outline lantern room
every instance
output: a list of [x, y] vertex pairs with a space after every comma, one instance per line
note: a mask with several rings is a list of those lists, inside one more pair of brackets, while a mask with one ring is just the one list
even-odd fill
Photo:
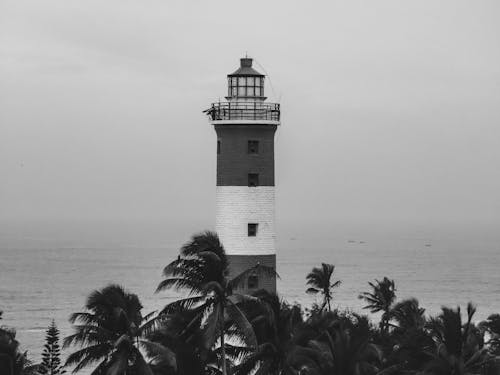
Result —
[[264, 80], [265, 76], [257, 71], [252, 66], [252, 58], [245, 57], [240, 59], [240, 66], [235, 72], [227, 75], [228, 83], [228, 96], [225, 97], [228, 102], [222, 102], [212, 103], [211, 107], [203, 111], [209, 116], [211, 124], [234, 123], [249, 123], [279, 125], [280, 121], [280, 107], [279, 103], [267, 103], [264, 94]]
[[255, 70], [252, 66], [252, 58], [245, 57], [240, 59], [240, 67], [234, 72], [228, 75], [228, 96], [225, 98], [229, 101], [238, 100], [265, 100], [264, 93], [264, 75]]

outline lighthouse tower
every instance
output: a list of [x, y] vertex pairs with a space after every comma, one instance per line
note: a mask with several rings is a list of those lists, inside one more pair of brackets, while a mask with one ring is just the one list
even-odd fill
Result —
[[[213, 103], [210, 109], [206, 111], [217, 135], [217, 176], [216, 199], [216, 230], [225, 248], [230, 264], [230, 276], [235, 276], [259, 263], [276, 269], [275, 226], [275, 184], [274, 161], [274, 135], [280, 122], [280, 105], [273, 103], [267, 103], [264, 90], [264, 75], [252, 68], [252, 58], [241, 58], [241, 66], [233, 73], [228, 75], [228, 93], [225, 102]], [[276, 279], [268, 275], [255, 273], [248, 277], [243, 288], [243, 292], [250, 292], [260, 289], [265, 289], [271, 292], [276, 292]]]

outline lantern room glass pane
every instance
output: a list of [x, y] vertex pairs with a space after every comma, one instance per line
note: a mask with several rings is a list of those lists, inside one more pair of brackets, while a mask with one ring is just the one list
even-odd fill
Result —
[[249, 86], [253, 86], [255, 85], [255, 81], [254, 77], [247, 77], [247, 85]]
[[241, 86], [245, 86], [246, 84], [246, 77], [238, 77], [238, 85]]
[[232, 77], [232, 85], [235, 86], [237, 85], [237, 77]]
[[249, 87], [251, 86], [247, 87], [247, 96], [253, 96], [255, 95], [254, 88], [255, 87]]
[[232, 96], [237, 96], [237, 87], [232, 87]]
[[261, 89], [260, 87], [256, 87], [255, 90], [255, 95], [257, 96], [261, 96]]
[[245, 96], [245, 87], [238, 87], [238, 96]]

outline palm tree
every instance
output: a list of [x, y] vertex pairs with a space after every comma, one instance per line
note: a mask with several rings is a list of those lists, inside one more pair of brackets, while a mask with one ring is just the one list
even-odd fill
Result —
[[395, 323], [390, 325], [393, 327], [388, 343], [384, 348], [387, 358], [388, 364], [398, 364], [401, 371], [406, 371], [403, 373], [411, 373], [416, 371], [421, 368], [421, 364], [427, 360], [426, 352], [434, 345], [432, 339], [426, 330], [426, 324], [425, 309], [420, 307], [417, 299], [407, 299], [395, 304], [391, 310], [391, 318]]
[[373, 283], [369, 282], [370, 287], [372, 288], [372, 292], [365, 292], [359, 295], [359, 298], [364, 300], [368, 303], [364, 308], [369, 310], [373, 313], [382, 312], [380, 324], [381, 331], [383, 334], [387, 334], [389, 327], [389, 323], [391, 315], [391, 308], [396, 298], [395, 290], [396, 290], [394, 281], [386, 277], [381, 281], [377, 280]]
[[16, 334], [15, 330], [5, 328], [1, 326], [0, 331], [0, 374], [4, 375], [33, 375], [37, 374], [38, 366], [33, 364], [27, 357], [27, 352], [21, 352], [19, 348], [19, 343], [16, 339]]
[[487, 343], [489, 347], [490, 352], [495, 355], [500, 356], [500, 314], [493, 314], [488, 316], [487, 320], [480, 323], [481, 328], [485, 330], [489, 334], [489, 339]]
[[418, 300], [414, 298], [410, 298], [397, 303], [392, 307], [391, 312], [391, 318], [394, 319], [396, 324], [392, 326], [401, 331], [407, 330], [412, 328], [423, 329], [425, 325], [426, 321], [425, 314], [425, 309], [419, 306]]
[[434, 350], [428, 352], [429, 360], [424, 367], [424, 374], [429, 375], [469, 375], [478, 374], [488, 366], [495, 359], [488, 352], [484, 344], [482, 336], [477, 328], [472, 322], [476, 309], [470, 302], [467, 306], [467, 321], [462, 323], [460, 307], [455, 310], [443, 307], [442, 312], [437, 318], [431, 319], [428, 325], [430, 331], [435, 342], [435, 346]]
[[190, 310], [186, 310], [181, 312], [171, 314], [165, 319], [161, 319], [157, 328], [148, 336], [149, 340], [169, 349], [174, 353], [175, 357], [174, 367], [170, 362], [159, 361], [152, 367], [154, 374], [169, 375], [206, 375], [205, 369], [213, 358], [210, 351], [204, 350], [203, 337], [202, 332], [196, 324], [190, 324], [197, 313]]
[[304, 325], [301, 308], [297, 305], [291, 306], [282, 300], [275, 294], [263, 290], [254, 293], [255, 300], [248, 300], [243, 303], [242, 307], [251, 323], [258, 342], [257, 348], [251, 353], [245, 356], [234, 372], [235, 375], [262, 374], [268, 375], [295, 374], [298, 367], [304, 363], [304, 351], [296, 345], [296, 341]]
[[312, 317], [312, 328], [317, 332], [315, 338], [308, 341], [307, 345], [311, 350], [313, 360], [305, 366], [304, 373], [331, 375], [372, 375], [381, 374], [380, 370], [382, 357], [382, 353], [378, 346], [373, 343], [373, 329], [367, 317], [354, 314], [347, 316], [341, 316], [336, 313], [331, 313], [318, 318]]
[[323, 302], [321, 306], [320, 311], [322, 311], [328, 305], [328, 311], [331, 311], [331, 305], [332, 293], [333, 289], [339, 287], [341, 283], [340, 279], [333, 282], [332, 283], [331, 279], [335, 269], [335, 265], [322, 263], [320, 268], [315, 266], [310, 273], [306, 277], [307, 283], [310, 287], [306, 291], [307, 293], [312, 294], [316, 294], [321, 293], [323, 296]]
[[225, 338], [228, 332], [245, 341], [246, 345], [254, 348], [257, 344], [253, 330], [251, 325], [238, 305], [238, 301], [246, 298], [234, 292], [243, 284], [249, 275], [255, 274], [276, 275], [273, 268], [257, 264], [231, 279], [229, 277], [229, 264], [223, 246], [216, 233], [207, 231], [193, 236], [190, 241], [181, 248], [181, 254], [177, 259], [166, 266], [163, 272], [165, 279], [158, 285], [157, 292], [171, 288], [188, 290], [189, 296], [167, 305], [160, 313], [160, 318], [182, 311], [192, 311], [194, 316], [184, 329], [188, 330], [195, 326], [202, 331], [204, 350], [212, 349], [219, 342], [222, 374], [227, 375], [226, 348]]
[[75, 333], [65, 338], [63, 347], [77, 346], [81, 348], [68, 356], [65, 366], [74, 366], [73, 374], [93, 364], [98, 363], [92, 374], [100, 374], [119, 375], [130, 373], [137, 375], [152, 375], [152, 371], [138, 347], [146, 347], [158, 357], [169, 357], [170, 353], [168, 349], [147, 341], [144, 336], [150, 332], [152, 327], [151, 315], [143, 317], [141, 313], [142, 306], [137, 295], [127, 292], [121, 286], [112, 284], [91, 293], [87, 299], [85, 312], [71, 314], [70, 321], [74, 325]]

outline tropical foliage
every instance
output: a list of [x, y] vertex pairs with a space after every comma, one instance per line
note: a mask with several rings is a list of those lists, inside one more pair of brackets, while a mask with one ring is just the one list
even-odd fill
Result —
[[339, 287], [341, 283], [341, 280], [332, 281], [331, 278], [335, 269], [335, 265], [322, 263], [320, 267], [314, 267], [310, 273], [306, 277], [307, 282], [306, 283], [310, 287], [305, 291], [310, 294], [316, 294], [320, 293], [323, 297], [323, 302], [320, 308], [320, 312], [328, 305], [328, 311], [331, 311], [331, 301], [333, 297], [332, 295], [333, 289]]
[[365, 292], [359, 295], [359, 298], [365, 300], [368, 304], [363, 308], [371, 310], [369, 312], [375, 313], [382, 312], [382, 316], [380, 322], [380, 328], [383, 333], [387, 333], [389, 326], [389, 322], [391, 314], [391, 309], [396, 297], [396, 290], [394, 281], [384, 277], [381, 281], [377, 280], [373, 283], [369, 281], [369, 286], [373, 289], [369, 292]]
[[235, 374], [240, 375], [253, 374], [258, 367], [258, 374], [292, 374], [296, 372], [297, 340], [303, 326], [303, 313], [299, 305], [290, 306], [276, 295], [262, 290], [255, 294], [255, 299], [246, 301], [242, 306], [248, 317], [257, 338], [257, 347], [245, 357], [235, 369]]
[[16, 339], [16, 334], [15, 330], [9, 329], [4, 327], [0, 327], [0, 375], [31, 375], [36, 373], [37, 366], [33, 365], [31, 361], [28, 359], [27, 352], [21, 352], [19, 343]]
[[61, 360], [61, 352], [59, 342], [59, 331], [56, 325], [53, 319], [46, 332], [46, 341], [42, 355], [42, 362], [38, 368], [38, 372], [43, 375], [55, 375], [62, 374], [66, 371], [62, 369]]
[[192, 236], [192, 240], [182, 247], [180, 256], [166, 267], [163, 272], [165, 279], [158, 285], [157, 292], [170, 288], [187, 290], [188, 297], [178, 300], [167, 305], [160, 313], [160, 318], [167, 320], [173, 314], [187, 312], [193, 314], [192, 318], [187, 324], [185, 329], [197, 327], [200, 333], [199, 342], [204, 358], [207, 352], [216, 347], [220, 348], [220, 367], [223, 375], [228, 374], [225, 338], [238, 338], [250, 348], [256, 347], [257, 343], [254, 332], [246, 316], [240, 308], [238, 302], [246, 298], [237, 293], [238, 288], [246, 281], [249, 275], [258, 273], [273, 274], [274, 270], [259, 264], [254, 266], [231, 278], [229, 276], [229, 264], [223, 247], [217, 235], [211, 231]]
[[[358, 296], [367, 304], [363, 307], [375, 316], [376, 325], [367, 315], [332, 307], [333, 290], [341, 285], [340, 280], [332, 280], [335, 266], [325, 263], [312, 269], [306, 277], [307, 293], [321, 296], [321, 304], [304, 309], [299, 304], [290, 304], [277, 295], [264, 290], [256, 290], [250, 296], [243, 286], [251, 275], [278, 276], [273, 269], [257, 264], [236, 275], [230, 273], [230, 265], [223, 246], [215, 232], [205, 232], [193, 236], [181, 249], [179, 256], [165, 267], [156, 292], [173, 291], [181, 295], [158, 312], [143, 315], [139, 297], [118, 285], [109, 285], [88, 295], [84, 310], [69, 317], [75, 332], [64, 339], [64, 348], [71, 350], [64, 365], [75, 374], [88, 367], [94, 375], [381, 375], [500, 375], [500, 314], [492, 314], [483, 322], [474, 321], [476, 307], [469, 303], [465, 310], [443, 307], [438, 316], [429, 316], [416, 298], [397, 300], [395, 281], [386, 277], [369, 283], [369, 289]], [[47, 332], [47, 341], [41, 366], [31, 366], [26, 353], [21, 351], [13, 330], [0, 327], [0, 375], [17, 375], [56, 374], [60, 369], [57, 329], [54, 322]]]
[[73, 368], [74, 373], [93, 365], [97, 365], [92, 374], [105, 374], [114, 375], [125, 374], [148, 375], [153, 374], [151, 368], [144, 357], [141, 348], [148, 349], [152, 355], [153, 362], [168, 361], [168, 357], [173, 358], [169, 350], [146, 339], [152, 325], [150, 320], [151, 315], [143, 317], [141, 312], [142, 306], [137, 295], [128, 292], [119, 285], [110, 285], [102, 289], [92, 292], [87, 299], [86, 311], [75, 313], [69, 318], [76, 332], [64, 339], [64, 348], [75, 346], [80, 348], [71, 353], [66, 360], [65, 366]]

